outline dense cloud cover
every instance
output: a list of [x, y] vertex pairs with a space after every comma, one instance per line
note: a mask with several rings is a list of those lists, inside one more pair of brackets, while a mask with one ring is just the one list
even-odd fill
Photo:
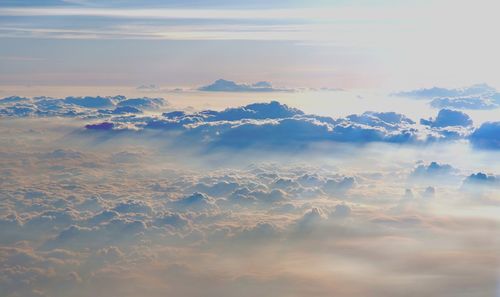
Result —
[[[498, 177], [491, 168], [478, 170], [482, 163], [473, 161], [472, 167], [425, 157], [425, 148], [415, 149], [415, 154], [408, 154], [409, 148], [382, 144], [379, 150], [370, 145], [334, 159], [331, 151], [302, 155], [288, 154], [265, 161], [270, 151], [226, 150], [219, 156], [201, 154], [187, 156], [167, 147], [153, 145], [157, 138], [174, 137], [175, 143], [185, 138], [191, 146], [198, 145], [189, 137], [214, 136], [219, 143], [235, 137], [229, 145], [248, 145], [248, 138], [268, 143], [293, 141], [302, 143], [329, 137], [347, 137], [358, 142], [352, 131], [378, 130], [381, 135], [400, 134], [402, 127], [418, 125], [401, 114], [372, 112], [335, 119], [314, 116], [276, 102], [255, 104], [218, 111], [185, 112], [175, 111], [156, 116], [108, 116], [107, 122], [97, 121], [76, 134], [72, 128], [62, 129], [65, 125], [82, 126], [71, 118], [1, 118], [0, 133], [0, 290], [3, 296], [87, 297], [92, 296], [238, 296], [267, 295], [270, 289], [276, 297], [295, 295], [305, 296], [402, 296], [421, 296], [442, 292], [465, 297], [473, 289], [476, 296], [491, 296], [496, 288], [498, 251], [497, 218], [476, 215], [484, 209], [495, 210], [498, 206]], [[392, 286], [394, 279], [411, 279], [399, 286]], [[288, 127], [296, 127], [300, 133], [290, 134]], [[245, 136], [230, 135], [236, 129]], [[376, 276], [365, 281], [367, 274]], [[184, 151], [186, 142], [179, 144]]]
[[430, 100], [430, 105], [435, 108], [467, 109], [474, 110], [496, 109], [500, 107], [500, 94], [493, 88], [485, 84], [471, 85], [473, 86], [457, 89], [449, 89], [436, 87], [396, 93], [394, 95], [398, 96], [424, 100]]
[[[331, 292], [360, 291], [362, 295], [349, 292], [348, 296], [361, 296], [380, 289], [388, 296], [399, 296], [402, 291], [385, 287], [386, 279], [375, 279], [366, 284], [350, 274], [353, 265], [369, 265], [372, 272], [392, 278], [401, 276], [412, 278], [424, 275], [440, 260], [441, 265], [435, 277], [427, 276], [418, 286], [408, 285], [404, 288], [420, 293], [441, 290], [453, 291], [455, 296], [464, 296], [463, 290], [473, 288], [482, 297], [495, 291], [496, 261], [498, 247], [494, 241], [493, 221], [432, 214], [425, 210], [445, 202], [447, 211], [456, 206], [444, 192], [466, 201], [475, 201], [460, 192], [461, 180], [447, 185], [440, 183], [435, 188], [417, 184], [411, 188], [397, 177], [402, 173], [388, 171], [369, 174], [361, 171], [348, 176], [332, 169], [310, 165], [257, 164], [241, 168], [226, 167], [213, 170], [186, 170], [169, 163], [152, 168], [142, 156], [120, 163], [112, 154], [59, 149], [42, 153], [12, 152], [0, 156], [2, 205], [0, 213], [0, 287], [4, 296], [66, 296], [72, 292], [79, 296], [113, 295], [120, 291], [120, 296], [160, 296], [182, 292], [182, 296], [199, 296], [200, 292], [189, 289], [198, 281], [196, 287], [209, 292], [207, 296], [232, 296], [233, 292], [272, 286], [276, 296], [288, 296], [290, 288], [305, 293], [309, 290], [299, 284], [314, 279], [318, 296], [330, 296]], [[449, 165], [431, 162], [406, 171], [409, 176], [440, 178], [452, 174], [462, 175], [464, 188], [479, 187], [492, 198], [499, 189], [495, 177], [481, 173], [465, 176]], [[26, 168], [16, 167], [15, 161], [30, 160]], [[343, 284], [329, 284], [332, 277], [345, 279]], [[368, 272], [362, 269], [356, 272], [360, 276]], [[159, 156], [150, 156], [157, 165]], [[436, 258], [436, 253], [449, 256]], [[472, 268], [476, 277], [469, 277]], [[129, 151], [118, 155], [133, 155]], [[247, 266], [250, 261], [256, 270]], [[467, 274], [467, 279], [456, 275]], [[333, 257], [336, 261], [324, 261]], [[421, 265], [431, 260], [432, 264]]]

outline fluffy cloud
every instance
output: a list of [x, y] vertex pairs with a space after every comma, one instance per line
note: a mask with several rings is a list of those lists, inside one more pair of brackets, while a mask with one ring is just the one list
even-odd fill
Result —
[[[365, 143], [377, 142], [396, 143], [422, 143], [466, 138], [471, 132], [472, 121], [468, 115], [454, 110], [442, 109], [435, 119], [421, 119], [420, 123], [429, 127], [424, 129], [420, 127], [411, 119], [395, 112], [368, 112], [350, 115], [344, 118], [333, 118], [308, 114], [275, 101], [268, 103], [255, 103], [236, 108], [230, 108], [220, 111], [207, 110], [193, 113], [182, 111], [174, 111], [158, 114], [143, 115], [143, 110], [164, 108], [168, 103], [160, 98], [140, 98], [128, 99], [122, 96], [113, 97], [68, 97], [64, 99], [57, 99], [46, 97], [24, 98], [8, 97], [0, 110], [0, 116], [19, 117], [47, 117], [52, 116], [75, 117], [90, 119], [104, 119], [104, 121], [86, 124], [85, 128], [90, 131], [102, 131], [131, 130], [135, 131], [158, 130], [168, 132], [176, 131], [179, 144], [187, 142], [201, 142], [201, 146], [209, 150], [221, 147], [237, 149], [251, 147], [281, 147], [293, 150], [307, 147], [324, 142]], [[114, 109], [100, 109], [108, 105]], [[471, 142], [478, 137], [470, 137]]]
[[428, 165], [421, 164], [416, 167], [411, 174], [412, 177], [417, 178], [435, 178], [450, 175], [456, 172], [457, 170], [452, 167], [451, 165], [447, 164], [440, 164], [437, 162], [432, 162]]
[[271, 83], [263, 81], [252, 84], [239, 84], [233, 81], [225, 80], [220, 78], [211, 84], [197, 88], [201, 91], [214, 92], [275, 92], [292, 91], [287, 89], [277, 89], [272, 86]]
[[479, 148], [496, 150], [500, 149], [500, 122], [488, 122], [484, 123], [469, 136], [469, 139], [474, 146]]
[[[164, 113], [162, 117], [126, 118], [119, 119], [116, 124], [124, 124], [133, 125], [135, 130], [147, 130], [152, 129], [166, 131], [177, 131], [178, 142], [198, 142], [203, 139], [202, 144], [211, 150], [218, 147], [235, 148], [269, 146], [293, 149], [308, 146], [315, 143], [330, 142], [365, 143], [376, 142], [401, 143], [421, 143], [450, 138], [454, 139], [463, 137], [467, 130], [446, 129], [454, 125], [468, 125], [468, 117], [464, 113], [460, 122], [455, 121], [457, 117], [454, 111], [442, 111], [435, 122], [430, 122], [431, 129], [419, 129], [415, 122], [403, 115], [393, 112], [366, 112], [360, 115], [351, 115], [344, 118], [336, 119], [305, 114], [301, 111], [273, 101], [269, 103], [257, 103], [237, 108], [231, 108], [221, 111], [214, 111], [208, 110], [189, 114], [181, 111]], [[98, 130], [112, 130], [117, 128], [109, 123], [87, 125], [87, 129]]]
[[434, 120], [432, 119], [427, 120], [423, 119], [419, 120], [421, 124], [440, 128], [444, 127], [457, 126], [466, 127], [471, 126], [473, 122], [468, 115], [462, 112], [453, 110], [443, 109], [439, 111], [437, 116]]
[[474, 190], [481, 189], [484, 187], [489, 188], [487, 187], [494, 188], [500, 188], [500, 178], [496, 176], [489, 174], [478, 172], [479, 173], [469, 175], [463, 182], [463, 187], [466, 189], [470, 189]]

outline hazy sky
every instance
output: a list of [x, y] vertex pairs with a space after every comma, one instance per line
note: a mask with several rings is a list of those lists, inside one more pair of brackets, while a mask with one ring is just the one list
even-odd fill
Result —
[[496, 57], [500, 49], [500, 44], [494, 36], [500, 23], [495, 14], [499, 5], [494, 1], [485, 0], [473, 1], [314, 1], [244, 1], [8, 1], [0, 2], [0, 80], [2, 85], [119, 85], [134, 86], [151, 83], [168, 86], [190, 86], [204, 84], [220, 77], [240, 81], [271, 81], [279, 85], [298, 87], [377, 88], [396, 89], [437, 85], [446, 86], [460, 86], [484, 81], [495, 86], [500, 85], [500, 79], [496, 74], [500, 61]]

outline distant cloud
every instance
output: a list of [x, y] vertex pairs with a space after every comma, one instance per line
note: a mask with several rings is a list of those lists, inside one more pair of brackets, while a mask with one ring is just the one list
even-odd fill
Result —
[[31, 101], [29, 98], [16, 96], [11, 96], [9, 97], [5, 97], [7, 98], [0, 99], [0, 104], [7, 104], [23, 102], [27, 102]]
[[496, 93], [495, 95], [484, 97], [478, 97], [474, 96], [470, 97], [444, 98], [439, 98], [433, 99], [430, 103], [431, 106], [435, 108], [448, 108], [461, 109], [478, 110], [482, 110], [495, 109], [500, 107], [500, 94]]
[[497, 177], [493, 175], [489, 175], [481, 172], [479, 172], [475, 174], [472, 174], [465, 179], [463, 183], [463, 187], [483, 186], [499, 187], [500, 185], [500, 179]]
[[278, 89], [273, 87], [271, 83], [264, 81], [259, 82], [252, 84], [240, 84], [233, 81], [225, 80], [220, 78], [211, 84], [197, 88], [201, 91], [214, 92], [288, 92], [294, 90], [288, 89]]
[[437, 162], [431, 162], [427, 165], [423, 164], [419, 164], [410, 174], [409, 179], [413, 181], [418, 181], [435, 183], [439, 182], [440, 183], [444, 183], [446, 179], [452, 180], [456, 179], [456, 175], [458, 172], [458, 170], [448, 164], [441, 164]]
[[494, 109], [500, 107], [500, 94], [494, 88], [489, 86], [486, 84], [478, 84], [468, 87], [457, 89], [449, 89], [436, 87], [427, 89], [422, 89], [396, 93], [392, 95], [416, 99], [431, 100], [430, 105], [435, 108], [441, 108], [464, 109], [477, 110]]
[[496, 93], [496, 90], [492, 87], [486, 84], [478, 84], [467, 87], [455, 89], [451, 89], [436, 87], [431, 88], [408, 91], [399, 92], [392, 95], [398, 96], [407, 97], [418, 99], [430, 99], [448, 97], [458, 97], [475, 96], [490, 95]]
[[103, 123], [93, 124], [89, 124], [85, 126], [86, 129], [91, 130], [104, 130], [104, 131], [108, 130], [112, 130], [115, 126], [113, 123], [105, 122], [101, 122]]
[[95, 96], [75, 97], [71, 96], [63, 99], [47, 97], [39, 97], [29, 98], [13, 96], [0, 99], [0, 116], [21, 117], [33, 116], [42, 117], [58, 116], [67, 117], [91, 117], [95, 118], [100, 117], [107, 117], [112, 115], [135, 114], [140, 114], [144, 110], [149, 110], [158, 109], [167, 106], [168, 102], [161, 98], [147, 98], [149, 97], [127, 99], [125, 96]]
[[119, 102], [118, 102], [117, 106], [120, 107], [133, 107], [143, 109], [157, 109], [161, 107], [166, 104], [165, 100], [161, 98], [147, 98], [146, 97], [142, 98], [126, 99]]
[[141, 85], [137, 87], [137, 90], [144, 90], [149, 91], [153, 90], [157, 90], [160, 88], [156, 85], [154, 84], [150, 84], [148, 85]]
[[106, 97], [102, 97], [98, 96], [96, 97], [68, 97], [64, 99], [64, 103], [70, 104], [83, 107], [90, 108], [97, 108], [110, 107], [114, 105], [117, 98]]

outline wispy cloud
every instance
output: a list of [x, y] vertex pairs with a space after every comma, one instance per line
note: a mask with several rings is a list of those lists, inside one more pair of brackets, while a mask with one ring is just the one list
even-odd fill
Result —
[[199, 9], [146, 9], [94, 8], [70, 8], [60, 7], [40, 8], [32, 7], [30, 8], [0, 8], [0, 15], [5, 16], [84, 16], [103, 17], [126, 18], [146, 18], [169, 19], [203, 19], [232, 20], [236, 19], [265, 20], [306, 20], [325, 21], [329, 20], [342, 21], [351, 21], [356, 20], [365, 22], [370, 20], [387, 22], [394, 19], [402, 19], [402, 15], [393, 9], [369, 8], [371, 9], [353, 8], [339, 8], [333, 9], [329, 8], [315, 9], [311, 8], [307, 9]]

